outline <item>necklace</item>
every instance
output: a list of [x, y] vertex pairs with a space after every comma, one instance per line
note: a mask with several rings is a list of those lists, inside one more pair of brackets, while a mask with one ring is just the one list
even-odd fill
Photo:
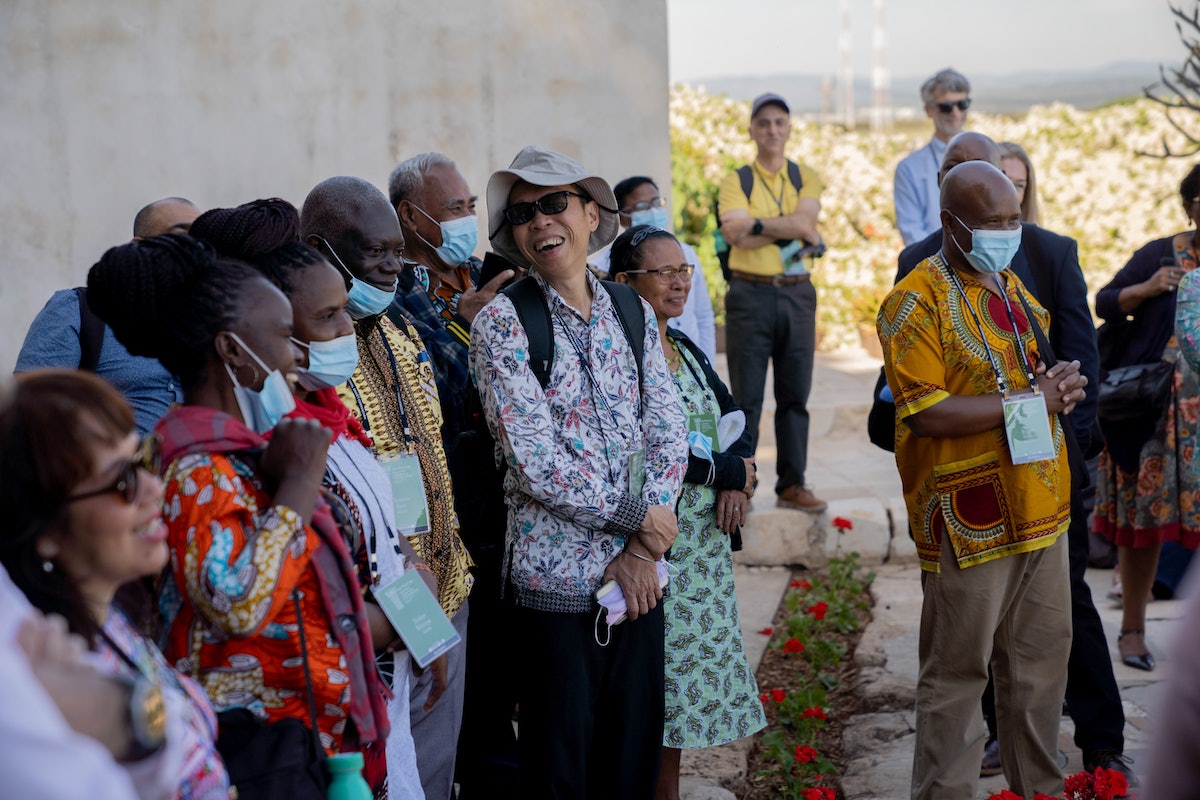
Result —
[[678, 372], [682, 364], [682, 355], [677, 344], [674, 340], [670, 340], [671, 352], [667, 357], [667, 363], [669, 368], [672, 373]]

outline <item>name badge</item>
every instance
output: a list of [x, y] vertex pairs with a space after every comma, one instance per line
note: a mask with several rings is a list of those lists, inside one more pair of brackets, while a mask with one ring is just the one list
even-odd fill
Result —
[[373, 587], [372, 591], [380, 607], [418, 665], [423, 668], [444, 653], [461, 642], [461, 638], [433, 594], [415, 569], [407, 569], [401, 577], [380, 587]]
[[430, 517], [423, 478], [418, 457], [414, 454], [400, 454], [381, 458], [380, 463], [387, 475], [393, 491], [393, 500], [396, 529], [405, 536], [412, 537], [428, 532], [430, 528]]
[[629, 454], [629, 493], [635, 497], [641, 497], [644, 489], [646, 475], [645, 472], [645, 455], [644, 450], [637, 450]]
[[1005, 429], [1013, 464], [1024, 464], [1054, 458], [1054, 444], [1044, 395], [1037, 393], [1003, 398]]
[[713, 452], [721, 452], [719, 444], [718, 421], [717, 415], [712, 413], [701, 413], [697, 414], [689, 414], [687, 418], [687, 430], [698, 432], [709, 438]]

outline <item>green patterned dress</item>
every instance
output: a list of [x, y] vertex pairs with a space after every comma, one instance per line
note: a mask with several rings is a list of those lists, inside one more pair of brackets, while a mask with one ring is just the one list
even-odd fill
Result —
[[[672, 576], [669, 596], [664, 602], [666, 625], [666, 703], [664, 747], [691, 749], [720, 745], [753, 734], [767, 725], [755, 680], [744, 653], [735, 592], [730, 538], [717, 527], [715, 511], [717, 490], [708, 486], [684, 482], [677, 510], [680, 533], [671, 549]], [[685, 360], [673, 376], [677, 392], [686, 414], [709, 413], [721, 416], [715, 394], [696, 377], [705, 375], [686, 347], [677, 348]]]

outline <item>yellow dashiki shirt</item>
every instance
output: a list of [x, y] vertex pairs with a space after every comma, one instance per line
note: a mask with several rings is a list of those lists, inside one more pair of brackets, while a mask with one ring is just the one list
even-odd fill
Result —
[[[1012, 554], [1037, 550], [1052, 545], [1069, 523], [1070, 476], [1062, 430], [1057, 415], [1050, 416], [1055, 458], [1014, 466], [1003, 427], [960, 437], [920, 438], [903, 421], [949, 397], [986, 395], [998, 392], [998, 382], [980, 334], [980, 324], [1010, 390], [1026, 391], [1029, 385], [1004, 300], [973, 277], [957, 272], [962, 291], [950, 279], [951, 268], [939, 253], [922, 262], [895, 286], [882, 305], [877, 320], [888, 382], [894, 394], [898, 416], [895, 453], [909, 515], [909, 520], [923, 570], [938, 572], [941, 537], [947, 533], [959, 566], [964, 568]], [[1039, 362], [1036, 342], [1017, 292], [1021, 293], [1039, 318], [1043, 333], [1048, 330], [1049, 317], [1015, 275], [1006, 271], [1006, 288], [1021, 343], [1031, 367]], [[964, 291], [971, 308], [962, 303]]]
[[[409, 539], [416, 552], [429, 565], [438, 581], [438, 601], [448, 616], [453, 616], [468, 597], [473, 579], [468, 569], [474, 565], [459, 536], [451, 483], [441, 436], [442, 416], [435, 380], [428, 355], [411, 325], [402, 331], [384, 315], [355, 322], [360, 362], [350, 381], [338, 388], [340, 397], [372, 438], [376, 456], [405, 452], [416, 453], [421, 470], [429, 512], [430, 531]], [[410, 430], [406, 436], [405, 420]]]

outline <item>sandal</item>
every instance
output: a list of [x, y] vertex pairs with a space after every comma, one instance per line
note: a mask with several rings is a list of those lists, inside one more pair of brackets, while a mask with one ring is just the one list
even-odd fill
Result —
[[1145, 671], [1153, 671], [1155, 667], [1155, 661], [1145, 644], [1144, 630], [1135, 629], [1121, 631], [1118, 640], [1118, 650], [1123, 663], [1127, 666]]

